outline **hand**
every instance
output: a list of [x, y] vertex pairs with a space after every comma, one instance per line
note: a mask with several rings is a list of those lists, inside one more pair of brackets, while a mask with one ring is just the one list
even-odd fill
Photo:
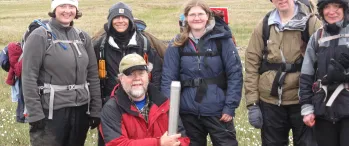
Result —
[[89, 119], [89, 123], [90, 129], [93, 129], [99, 126], [100, 122], [100, 118], [94, 117], [90, 117]]
[[220, 120], [221, 121], [226, 122], [230, 122], [233, 118], [233, 117], [227, 114], [223, 114]]
[[315, 115], [313, 114], [310, 114], [303, 116], [303, 121], [305, 124], [306, 125], [310, 127], [313, 127], [315, 123]]
[[160, 139], [160, 145], [163, 146], [180, 146], [180, 141], [178, 141], [178, 138], [182, 137], [181, 136], [181, 134], [176, 134], [169, 136], [168, 137], [168, 132], [166, 131]]
[[263, 117], [260, 109], [258, 105], [253, 105], [248, 107], [248, 115], [249, 123], [254, 127], [258, 129], [262, 128], [263, 124]]
[[29, 124], [30, 126], [30, 132], [34, 132], [40, 129], [44, 129], [46, 124], [44, 120], [45, 119], [42, 119], [34, 122], [30, 122]]
[[42, 119], [34, 122], [30, 122], [29, 124], [30, 126], [35, 127], [41, 129], [45, 127], [45, 124], [44, 119]]

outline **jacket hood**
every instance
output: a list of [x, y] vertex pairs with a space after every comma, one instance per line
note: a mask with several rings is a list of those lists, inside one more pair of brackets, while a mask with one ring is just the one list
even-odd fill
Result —
[[112, 21], [115, 17], [120, 16], [124, 16], [129, 19], [129, 25], [131, 26], [131, 30], [135, 29], [134, 28], [134, 18], [132, 14], [132, 10], [129, 6], [122, 2], [118, 2], [118, 3], [113, 5], [109, 10], [109, 13], [107, 18], [108, 20], [108, 30], [113, 29], [112, 25]]
[[206, 33], [203, 35], [207, 35], [210, 34], [210, 38], [218, 38], [222, 39], [227, 38], [232, 38], [232, 34], [231, 30], [227, 24], [225, 23], [223, 19], [217, 16], [215, 16], [210, 20], [210, 24], [206, 27]]

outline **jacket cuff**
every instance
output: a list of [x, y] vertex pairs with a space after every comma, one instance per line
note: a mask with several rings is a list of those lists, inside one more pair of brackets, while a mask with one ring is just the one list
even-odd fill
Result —
[[30, 116], [30, 113], [28, 117], [28, 122], [30, 123], [35, 122], [41, 120], [45, 118], [45, 115], [42, 114], [34, 116]]
[[305, 104], [301, 106], [301, 115], [304, 116], [309, 114], [313, 114], [314, 112], [314, 106], [311, 104]]
[[235, 116], [235, 109], [230, 108], [226, 106], [224, 106], [222, 113], [225, 114], [227, 114], [233, 117]]

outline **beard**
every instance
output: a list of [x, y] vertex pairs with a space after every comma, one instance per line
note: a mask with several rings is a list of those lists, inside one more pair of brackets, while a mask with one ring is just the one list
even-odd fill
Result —
[[135, 99], [140, 98], [143, 96], [141, 95], [145, 95], [146, 89], [147, 91], [146, 87], [143, 86], [141, 89], [132, 89], [127, 92], [131, 98]]
[[146, 92], [147, 92], [147, 89], [148, 83], [144, 83], [141, 87], [132, 87], [132, 85], [128, 84], [124, 84], [121, 82], [122, 85], [125, 91], [130, 97], [131, 98], [134, 100], [136, 99], [136, 100], [144, 97]]

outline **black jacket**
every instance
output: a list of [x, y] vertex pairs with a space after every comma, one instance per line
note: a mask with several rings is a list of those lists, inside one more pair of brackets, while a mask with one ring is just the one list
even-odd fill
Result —
[[[101, 80], [102, 87], [104, 85], [102, 92], [102, 97], [110, 96], [111, 92], [116, 84], [118, 83], [117, 78], [118, 73], [119, 75], [119, 64], [123, 56], [132, 53], [136, 53], [142, 56], [144, 55], [144, 39], [140, 31], [136, 31], [132, 38], [130, 40], [128, 45], [124, 47], [119, 47], [113, 40], [108, 33], [104, 33], [99, 39], [93, 42], [94, 46], [95, 54], [96, 52], [97, 62], [101, 57], [101, 53], [100, 48], [103, 47], [104, 49], [104, 57], [106, 64], [107, 76], [105, 80]], [[161, 59], [157, 53], [154, 49], [150, 47], [149, 41], [148, 40], [147, 50], [148, 60], [150, 64], [152, 64], [153, 68], [151, 72], [151, 81], [158, 89], [160, 86], [162, 68], [162, 64]], [[103, 40], [105, 41], [104, 45], [101, 45]]]

